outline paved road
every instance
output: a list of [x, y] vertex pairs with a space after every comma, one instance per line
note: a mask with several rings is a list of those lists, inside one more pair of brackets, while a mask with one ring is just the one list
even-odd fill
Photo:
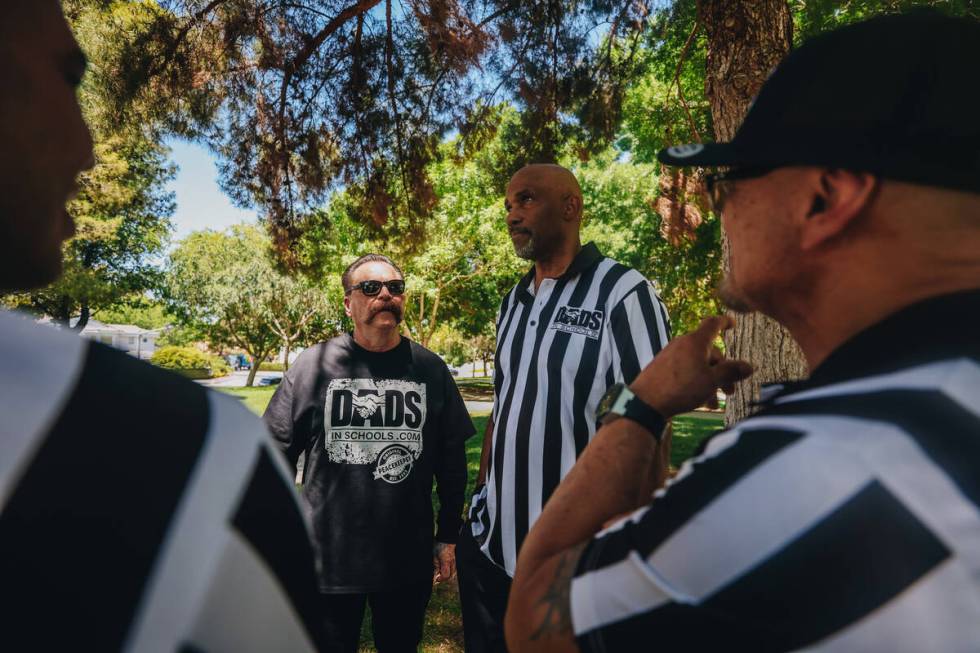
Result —
[[492, 401], [463, 401], [469, 413], [482, 413], [491, 412], [493, 405]]
[[[245, 387], [249, 371], [236, 371], [226, 376], [214, 379], [197, 380], [200, 384], [211, 387]], [[260, 371], [256, 373], [254, 384], [256, 386], [260, 385], [260, 381], [265, 378], [281, 378], [284, 373], [276, 371]]]

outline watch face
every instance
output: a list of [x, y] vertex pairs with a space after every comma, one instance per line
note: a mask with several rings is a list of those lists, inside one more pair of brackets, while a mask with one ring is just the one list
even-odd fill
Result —
[[597, 415], [600, 419], [609, 412], [613, 406], [620, 393], [625, 386], [621, 383], [616, 383], [609, 388], [600, 401], [597, 410]]

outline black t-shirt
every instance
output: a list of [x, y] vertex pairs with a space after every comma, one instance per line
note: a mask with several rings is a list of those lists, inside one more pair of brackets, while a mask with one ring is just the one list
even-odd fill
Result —
[[466, 480], [465, 441], [475, 432], [460, 394], [443, 360], [404, 336], [398, 346], [386, 352], [371, 352], [357, 345], [348, 333], [305, 350], [288, 372], [265, 412], [264, 419], [294, 469], [301, 452], [306, 452], [302, 493], [309, 506], [320, 563], [320, 590], [329, 593], [360, 593], [389, 589], [431, 576], [433, 535], [432, 484], [437, 479], [440, 506], [436, 539], [453, 544], [459, 532]]

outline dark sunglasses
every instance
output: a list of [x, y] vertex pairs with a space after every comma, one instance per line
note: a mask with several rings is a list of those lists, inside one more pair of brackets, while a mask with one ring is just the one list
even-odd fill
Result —
[[385, 281], [369, 280], [363, 281], [345, 290], [345, 294], [349, 294], [356, 290], [360, 290], [365, 296], [374, 296], [378, 294], [383, 286], [386, 287], [391, 295], [395, 296], [403, 294], [405, 290], [405, 281], [401, 279]]
[[734, 188], [734, 181], [763, 177], [777, 168], [773, 167], [744, 167], [730, 170], [723, 172], [705, 175], [705, 180], [709, 209], [716, 215], [720, 216], [726, 202]]

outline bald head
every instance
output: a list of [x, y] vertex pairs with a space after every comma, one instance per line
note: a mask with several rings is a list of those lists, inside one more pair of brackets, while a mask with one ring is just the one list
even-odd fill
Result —
[[511, 180], [511, 184], [518, 182], [530, 182], [548, 188], [561, 197], [571, 197], [577, 200], [579, 216], [581, 216], [582, 204], [582, 191], [577, 179], [571, 171], [557, 164], [530, 164], [518, 171]]
[[508, 227], [516, 252], [520, 257], [540, 262], [578, 250], [583, 205], [581, 189], [575, 177], [569, 170], [555, 164], [533, 164], [523, 168], [514, 175], [508, 184], [505, 200]]

